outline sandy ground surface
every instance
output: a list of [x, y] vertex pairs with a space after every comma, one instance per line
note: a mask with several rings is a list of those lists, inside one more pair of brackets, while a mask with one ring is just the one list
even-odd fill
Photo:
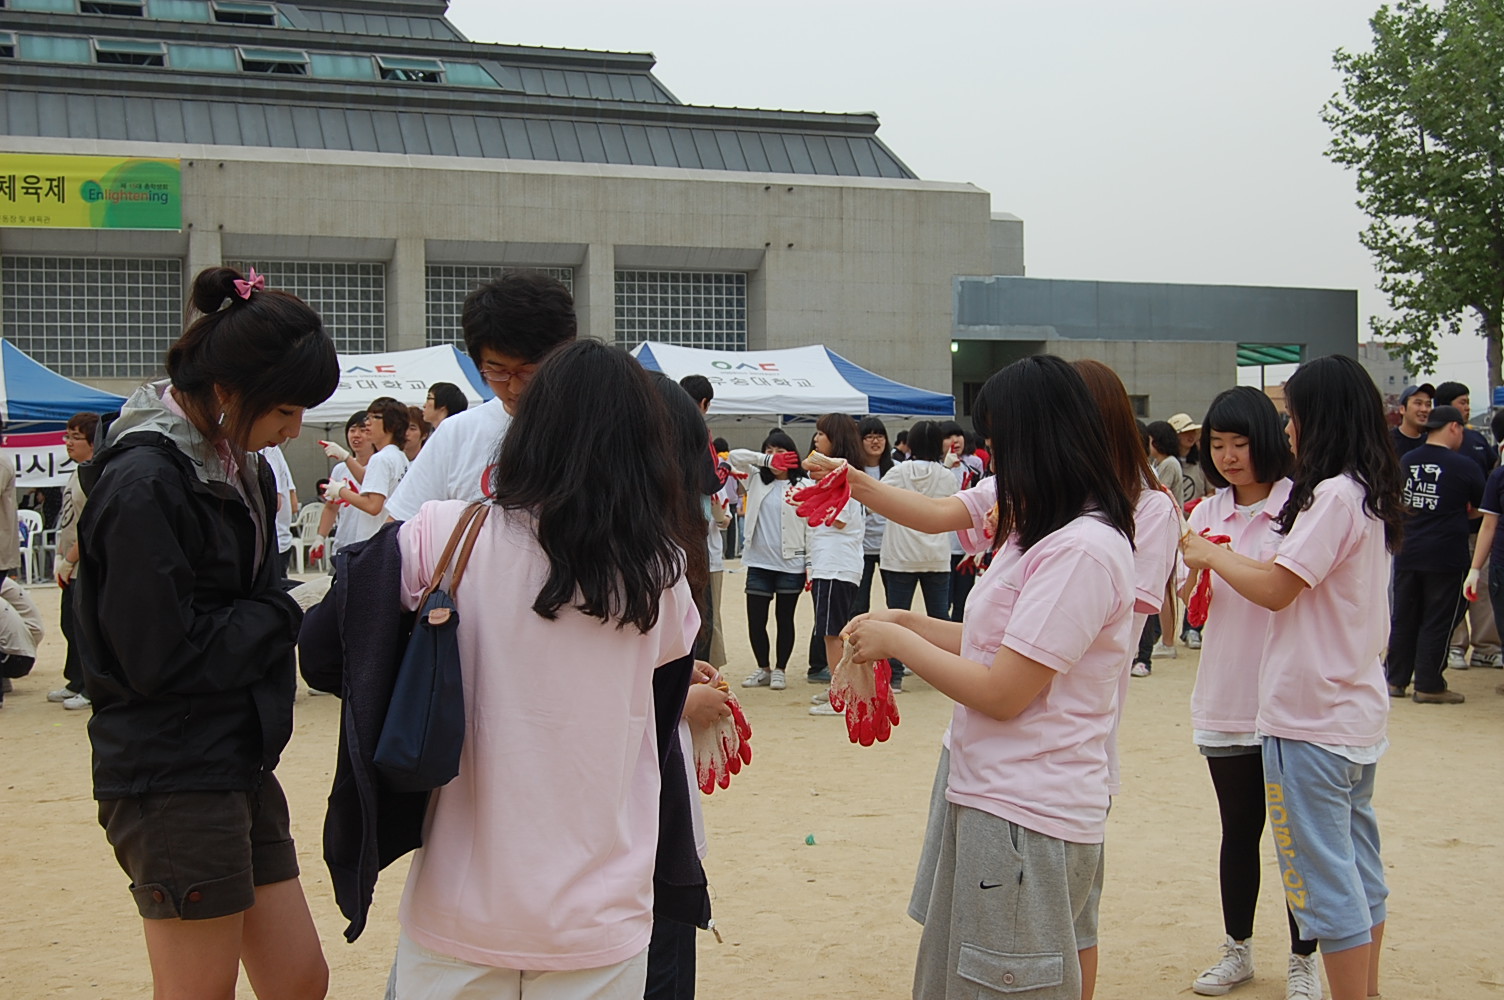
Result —
[[[948, 699], [912, 678], [900, 700], [903, 722], [888, 743], [865, 749], [848, 743], [840, 719], [811, 717], [801, 641], [787, 691], [740, 691], [755, 733], [753, 766], [705, 801], [716, 924], [725, 940], [699, 935], [699, 996], [721, 1000], [908, 997], [919, 928], [905, 914]], [[1494, 693], [1504, 671], [1474, 670], [1452, 675], [1452, 685], [1469, 697], [1465, 706], [1393, 705], [1390, 750], [1380, 763], [1378, 794], [1391, 906], [1384, 956], [1385, 997], [1504, 998], [1504, 958], [1499, 947], [1504, 897], [1504, 698]], [[90, 792], [87, 716], [44, 701], [60, 680], [63, 645], [53, 629], [32, 676], [18, 681], [0, 713], [0, 867], [8, 887], [0, 911], [0, 999], [150, 997], [149, 975], [138, 917], [98, 825]], [[1115, 804], [1107, 834], [1108, 870], [1101, 910], [1100, 998], [1190, 997], [1190, 981], [1215, 958], [1222, 936], [1215, 871], [1218, 829], [1214, 798], [1203, 760], [1191, 747], [1188, 703], [1197, 656], [1182, 649], [1179, 659], [1158, 661], [1152, 677], [1133, 680], [1122, 731], [1124, 793]], [[320, 855], [319, 837], [337, 737], [338, 700], [299, 694], [295, 735], [278, 772], [289, 796], [308, 894], [331, 968], [331, 998], [381, 998], [393, 948], [405, 859], [384, 872], [368, 929], [355, 945], [346, 944]], [[1273, 854], [1267, 859], [1255, 945], [1258, 978], [1232, 995], [1245, 1000], [1281, 999], [1287, 942]], [[750, 670], [738, 573], [726, 577], [726, 623], [733, 686]], [[44, 586], [34, 594], [55, 626], [58, 591]], [[800, 610], [801, 637], [807, 640], [811, 608], [806, 600]], [[240, 997], [253, 996], [242, 976]]]

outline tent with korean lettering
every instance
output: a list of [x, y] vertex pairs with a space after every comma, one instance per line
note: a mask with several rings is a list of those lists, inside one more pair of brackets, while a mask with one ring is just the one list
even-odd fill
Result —
[[916, 416], [953, 416], [955, 397], [910, 386], [868, 371], [821, 345], [775, 350], [734, 352], [691, 348], [646, 341], [631, 352], [646, 369], [662, 372], [677, 381], [690, 374], [704, 375], [711, 381], [715, 394], [708, 414], [779, 417], [839, 412], [853, 415]]
[[452, 344], [426, 348], [370, 354], [339, 354], [341, 376], [335, 393], [321, 405], [306, 411], [303, 420], [306, 425], [342, 426], [353, 413], [365, 410], [377, 397], [390, 396], [407, 405], [422, 407], [431, 384], [447, 381], [461, 389], [472, 407], [493, 397], [472, 360]]
[[106, 414], [118, 413], [125, 401], [123, 397], [87, 386], [58, 374], [30, 357], [7, 340], [0, 340], [0, 415], [4, 419], [7, 431], [61, 431], [70, 417], [79, 412]]

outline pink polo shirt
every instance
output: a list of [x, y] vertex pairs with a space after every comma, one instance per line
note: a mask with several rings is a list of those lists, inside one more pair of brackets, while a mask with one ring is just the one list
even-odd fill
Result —
[[[659, 784], [652, 684], [654, 668], [689, 652], [699, 619], [683, 578], [661, 596], [659, 624], [646, 635], [563, 608], [551, 622], [530, 609], [548, 570], [527, 515], [492, 509], [456, 596], [467, 727], [458, 777], [432, 795], [422, 848], [414, 855], [398, 916], [412, 941], [437, 953], [493, 967], [541, 971], [595, 968], [622, 962], [646, 949], [651, 932], [652, 882], [658, 827]], [[428, 501], [401, 529], [403, 606], [413, 609], [463, 509], [464, 501]]]
[[997, 504], [997, 479], [990, 475], [971, 488], [957, 492], [955, 496], [962, 501], [972, 519], [972, 528], [956, 531], [957, 538], [965, 553], [975, 555], [992, 549], [993, 539], [987, 535], [987, 517]]
[[951, 731], [951, 759], [947, 797], [951, 802], [985, 811], [1049, 836], [1080, 843], [1102, 842], [1108, 803], [1108, 736], [1117, 712], [1119, 679], [1129, 656], [1134, 597], [1133, 554], [1127, 538], [1097, 517], [1081, 516], [1023, 552], [1012, 539], [1000, 549], [968, 598], [960, 654], [989, 668], [1002, 645], [1055, 671], [1051, 682], [1016, 718], [1003, 723], [959, 704], [954, 709]]
[[[1254, 733], [1258, 706], [1259, 671], [1273, 613], [1247, 600], [1214, 573], [1209, 617], [1202, 631], [1202, 652], [1190, 705], [1194, 729], [1233, 734]], [[1273, 559], [1281, 543], [1276, 524], [1293, 485], [1287, 478], [1276, 481], [1261, 511], [1250, 517], [1237, 513], [1234, 489], [1226, 486], [1201, 502], [1190, 515], [1191, 531], [1230, 536], [1232, 550], [1262, 563]]]
[[1375, 746], [1385, 738], [1389, 703], [1384, 672], [1379, 657], [1387, 641], [1389, 561], [1382, 522], [1369, 516], [1363, 506], [1364, 491], [1361, 485], [1345, 474], [1316, 485], [1311, 506], [1301, 513], [1288, 535], [1281, 539], [1274, 561], [1300, 577], [1310, 587], [1285, 609], [1273, 615], [1260, 671], [1258, 733], [1322, 744], [1359, 747]]

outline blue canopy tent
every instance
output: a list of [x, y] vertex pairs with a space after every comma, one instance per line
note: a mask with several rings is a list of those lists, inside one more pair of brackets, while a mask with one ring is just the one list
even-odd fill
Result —
[[118, 412], [125, 401], [124, 397], [89, 387], [58, 374], [33, 359], [7, 340], [0, 340], [0, 412], [8, 431], [20, 430], [37, 431], [62, 429], [70, 417], [80, 412], [107, 414]]
[[645, 341], [632, 352], [645, 368], [664, 373], [677, 381], [692, 373], [708, 377], [715, 391], [708, 415], [756, 415], [778, 418], [834, 412], [891, 416], [953, 416], [954, 396], [913, 387], [868, 371], [821, 345], [775, 350], [735, 352], [698, 349]]

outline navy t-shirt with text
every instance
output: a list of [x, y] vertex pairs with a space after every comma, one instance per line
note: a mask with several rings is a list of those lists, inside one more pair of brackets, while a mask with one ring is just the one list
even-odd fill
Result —
[[1405, 571], [1465, 573], [1470, 564], [1468, 507], [1479, 508], [1483, 505], [1485, 483], [1482, 471], [1476, 461], [1440, 445], [1424, 444], [1409, 451], [1400, 460], [1405, 482], [1403, 498], [1408, 514], [1405, 524], [1403, 544], [1395, 559], [1395, 569]]
[[[1488, 478], [1484, 493], [1484, 497], [1480, 509], [1485, 513], [1504, 517], [1504, 465], [1493, 471]], [[1491, 555], [1491, 564], [1504, 566], [1504, 523], [1496, 526]]]

